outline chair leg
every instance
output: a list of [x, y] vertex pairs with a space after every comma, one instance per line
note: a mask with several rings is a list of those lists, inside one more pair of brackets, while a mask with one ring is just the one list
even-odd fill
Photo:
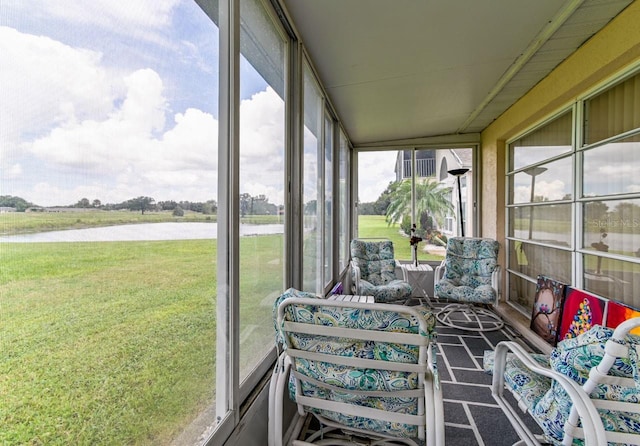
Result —
[[478, 332], [499, 330], [505, 325], [500, 317], [494, 313], [486, 309], [469, 304], [452, 303], [447, 305], [435, 314], [438, 321], [447, 326], [467, 331], [473, 331]]

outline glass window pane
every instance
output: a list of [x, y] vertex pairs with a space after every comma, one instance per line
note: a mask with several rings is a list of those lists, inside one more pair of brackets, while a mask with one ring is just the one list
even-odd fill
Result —
[[571, 252], [532, 244], [518, 241], [509, 241], [509, 269], [524, 274], [534, 280], [541, 274], [565, 283], [570, 283], [572, 278], [571, 257]]
[[572, 113], [568, 112], [553, 120], [553, 121], [509, 144], [509, 149], [510, 171], [517, 170], [533, 164], [536, 164], [550, 158], [572, 151]]
[[0, 87], [0, 171], [1, 209], [13, 212], [0, 212], [0, 308], [1, 444], [169, 444], [182, 433], [184, 444], [197, 444], [210, 426], [194, 421], [215, 407], [217, 147], [218, 113], [218, 28], [193, 1], [160, 6], [152, 2], [137, 2], [126, 8], [117, 2], [71, 2], [60, 8], [60, 2], [3, 2], [0, 35], [3, 60]]
[[530, 315], [534, 300], [536, 291], [536, 283], [512, 274], [508, 274], [509, 287], [508, 294], [510, 303], [514, 304], [527, 315]]
[[[362, 238], [371, 238], [382, 237], [392, 239], [396, 259], [411, 260], [411, 253], [409, 240], [400, 233], [400, 227], [404, 219], [403, 226], [410, 230], [410, 215], [411, 205], [409, 180], [401, 181], [411, 165], [404, 160], [403, 151], [381, 151], [377, 152], [358, 152], [358, 196], [357, 205], [358, 231], [356, 236]], [[394, 207], [389, 206], [393, 201]]]
[[318, 219], [319, 212], [318, 203], [322, 180], [320, 169], [323, 155], [321, 135], [323, 114], [322, 109], [322, 95], [310, 68], [305, 62], [304, 67], [304, 137], [303, 182], [303, 204], [304, 208], [303, 227], [303, 290], [320, 294], [323, 292], [322, 281], [322, 234], [320, 224], [324, 221]]
[[509, 177], [510, 184], [509, 193], [510, 191], [509, 204], [541, 202], [563, 200], [568, 200], [572, 199], [573, 192], [572, 171], [572, 157], [566, 157], [553, 162], [527, 169]]
[[339, 218], [339, 273], [346, 268], [349, 260], [348, 242], [349, 226], [348, 228], [350, 206], [349, 208], [349, 186], [348, 182], [349, 176], [349, 151], [348, 142], [345, 135], [341, 130], [340, 134], [339, 157], [339, 179], [338, 202]]
[[253, 0], [242, 0], [240, 10], [243, 26], [240, 36], [241, 50], [240, 84], [242, 93], [240, 109], [240, 234], [240, 377], [241, 381], [260, 363], [273, 344], [272, 303], [284, 289], [284, 228], [283, 224], [285, 161], [285, 103], [282, 95], [285, 90], [283, 75], [286, 53], [286, 43], [277, 32], [270, 18], [260, 2]]
[[640, 257], [640, 199], [631, 199], [627, 200], [615, 200], [584, 203], [584, 244], [583, 248], [604, 252], [608, 252], [635, 257]]
[[640, 284], [640, 264], [605, 258], [593, 255], [583, 255], [585, 268], [583, 277], [585, 290], [606, 298], [622, 302], [640, 309], [640, 295], [635, 291]]
[[332, 279], [333, 259], [333, 197], [333, 122], [331, 118], [326, 115], [325, 119], [324, 144], [324, 238], [324, 277], [323, 284], [326, 288]]
[[[415, 170], [412, 165], [412, 150], [358, 153], [358, 237], [385, 237], [394, 241], [396, 259], [409, 261], [413, 259], [410, 241], [412, 219], [416, 221], [416, 236], [423, 238], [418, 247], [418, 261], [441, 260], [444, 256], [444, 247], [448, 237], [457, 235], [461, 232], [459, 205], [462, 205], [465, 230], [465, 235], [473, 234], [473, 210], [474, 196], [472, 174], [473, 148], [440, 149], [415, 150]], [[461, 169], [460, 176], [438, 171], [442, 168]], [[415, 183], [415, 201], [412, 196], [412, 172], [416, 172]]]
[[556, 205], [548, 205], [528, 206], [509, 208], [509, 236], [519, 238], [525, 240], [533, 240], [565, 247], [570, 247], [572, 238], [571, 223], [571, 204], [558, 204]]
[[591, 144], [640, 127], [640, 73], [620, 83], [589, 100], [585, 104], [584, 143]]
[[638, 176], [640, 169], [640, 134], [625, 139], [584, 151], [583, 158], [583, 196], [587, 197], [620, 194], [636, 193], [640, 191], [640, 180]]
[[[471, 169], [473, 153], [472, 149], [455, 149], [455, 158], [451, 158], [448, 150], [438, 150], [435, 155], [439, 158], [448, 159], [444, 166], [448, 166], [449, 169], [444, 180], [440, 180], [440, 187], [432, 193], [428, 207], [438, 216], [438, 222], [445, 236], [453, 236], [462, 235], [469, 236], [474, 233], [474, 226], [473, 213], [474, 194], [473, 187], [473, 169]], [[447, 216], [442, 224], [440, 218], [446, 207], [446, 200], [450, 203], [449, 209], [446, 210]], [[438, 178], [443, 177], [444, 173], [439, 173]], [[442, 166], [442, 162], [437, 163]]]

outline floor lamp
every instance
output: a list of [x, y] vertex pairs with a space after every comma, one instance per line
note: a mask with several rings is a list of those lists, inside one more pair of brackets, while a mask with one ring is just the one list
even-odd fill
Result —
[[[534, 191], [535, 187], [535, 177], [547, 171], [547, 168], [543, 167], [534, 167], [524, 170], [525, 173], [531, 176], [530, 197], [530, 204], [533, 204], [535, 199], [535, 195]], [[531, 240], [532, 238], [533, 213], [534, 209], [532, 205], [529, 210], [529, 218], [528, 239]]]
[[465, 236], [464, 225], [462, 204], [461, 189], [461, 182], [460, 177], [468, 172], [470, 170], [467, 168], [461, 168], [459, 169], [453, 169], [448, 171], [449, 174], [457, 177], [458, 197], [458, 203], [460, 216], [461, 236], [463, 237]]

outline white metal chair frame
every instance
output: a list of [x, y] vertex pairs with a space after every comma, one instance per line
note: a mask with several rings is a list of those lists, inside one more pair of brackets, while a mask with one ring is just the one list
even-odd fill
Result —
[[[423, 396], [419, 397], [419, 415], [414, 415], [391, 412], [296, 394], [298, 411], [297, 420], [286, 436], [292, 439], [288, 444], [295, 445], [317, 444], [330, 445], [353, 444], [348, 440], [330, 437], [329, 432], [337, 429], [351, 432], [357, 437], [371, 438], [371, 445], [403, 444], [417, 446], [416, 442], [411, 439], [394, 437], [392, 432], [388, 435], [356, 429], [314, 414], [323, 427], [305, 441], [296, 440], [302, 430], [309, 409], [331, 410], [344, 414], [401, 423], [418, 425], [419, 439], [426, 440], [427, 445], [444, 446], [444, 414], [442, 392], [438, 382], [432, 341], [426, 336], [418, 334], [327, 326], [285, 320], [285, 308], [290, 305], [301, 305], [326, 306], [392, 312], [413, 316], [419, 321], [420, 331], [429, 332], [423, 317], [412, 307], [392, 304], [333, 301], [309, 298], [292, 298], [284, 301], [278, 306], [277, 323], [283, 330], [286, 344], [278, 359], [271, 378], [269, 400], [269, 446], [282, 446], [283, 400], [290, 374], [295, 368], [295, 361], [299, 358], [363, 368], [398, 371], [419, 372], [419, 387], [423, 388]], [[356, 358], [299, 350], [292, 346], [286, 333], [308, 334], [353, 340], [363, 340], [402, 344], [419, 347], [418, 363], [410, 363]], [[375, 390], [373, 396], [399, 396], [398, 391]], [[366, 393], [363, 389], [354, 392]]]
[[[361, 295], [361, 287], [360, 282], [362, 281], [360, 268], [356, 265], [352, 258], [350, 258], [349, 263], [350, 267], [353, 271], [354, 281], [352, 289], [355, 295]], [[360, 237], [355, 240], [368, 241], [392, 241], [388, 238], [384, 237]], [[406, 273], [402, 269], [402, 280], [408, 283], [408, 279]], [[406, 302], [409, 298], [402, 298], [395, 301], [396, 302]], [[400, 266], [400, 263], [395, 259], [396, 266]]]
[[513, 341], [500, 341], [495, 350], [495, 360], [493, 372], [492, 395], [508, 418], [522, 440], [515, 445], [539, 446], [546, 443], [543, 439], [533, 433], [504, 396], [505, 384], [504, 376], [507, 363], [507, 354], [511, 353], [522, 362], [525, 367], [533, 372], [552, 379], [559, 383], [569, 396], [573, 404], [567, 421], [564, 427], [563, 445], [570, 446], [575, 438], [584, 439], [585, 446], [602, 445], [613, 443], [640, 444], [640, 433], [632, 434], [605, 430], [597, 409], [601, 408], [636, 413], [640, 412], [640, 404], [591, 398], [590, 393], [600, 384], [625, 382], [629, 386], [634, 386], [635, 382], [630, 378], [621, 378], [607, 374], [617, 358], [629, 358], [628, 347], [621, 342], [632, 329], [640, 326], [640, 318], [634, 318], [626, 321], [619, 325], [605, 345], [605, 354], [599, 364], [591, 369], [588, 380], [581, 386], [570, 378], [551, 369], [541, 367], [522, 346]]
[[[439, 311], [436, 315], [438, 321], [447, 326], [467, 331], [481, 332], [484, 331], [493, 331], [501, 329], [504, 325], [503, 320], [498, 315], [491, 311], [480, 306], [480, 304], [455, 302], [448, 304]], [[494, 307], [497, 307], [500, 299], [501, 268], [498, 264], [492, 274], [491, 281], [491, 285], [495, 292], [496, 296], [494, 302], [488, 303]], [[434, 293], [436, 284], [443, 278], [445, 267], [445, 259], [434, 269]], [[466, 316], [470, 324], [460, 325], [454, 322], [456, 312]]]

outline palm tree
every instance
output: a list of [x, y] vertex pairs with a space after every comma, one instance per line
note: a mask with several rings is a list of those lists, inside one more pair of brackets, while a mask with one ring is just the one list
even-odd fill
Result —
[[[419, 217], [424, 213], [428, 213], [434, 217], [438, 225], [442, 225], [447, 214], [453, 211], [454, 207], [450, 200], [451, 188], [442, 186], [441, 183], [429, 179], [416, 183], [415, 189], [416, 193], [416, 213]], [[402, 222], [403, 217], [411, 214], [411, 181], [404, 181], [390, 186], [390, 202], [386, 212], [386, 220], [388, 224], [397, 223]]]

